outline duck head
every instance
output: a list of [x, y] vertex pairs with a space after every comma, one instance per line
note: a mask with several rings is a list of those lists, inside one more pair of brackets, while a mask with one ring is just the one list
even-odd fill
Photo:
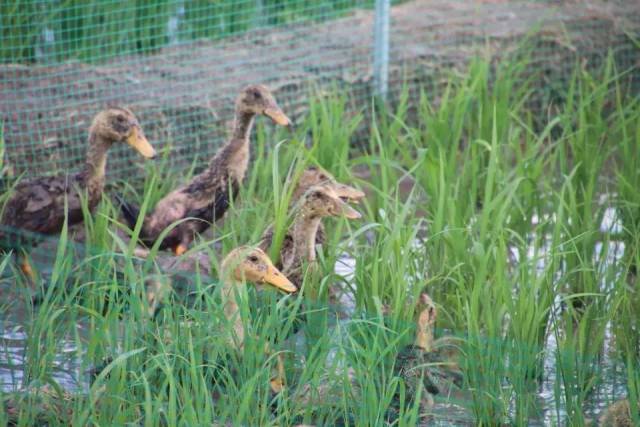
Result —
[[237, 112], [261, 115], [266, 115], [275, 123], [282, 126], [291, 126], [291, 120], [282, 112], [270, 90], [265, 85], [251, 85], [244, 88], [238, 97], [236, 103], [236, 108]]
[[269, 285], [287, 293], [292, 293], [297, 291], [296, 286], [274, 266], [267, 254], [258, 248], [246, 246], [242, 246], [231, 251], [224, 260], [221, 267], [223, 272], [232, 280], [236, 282], [250, 282], [256, 284], [262, 284]]
[[345, 202], [340, 192], [336, 191], [336, 186], [330, 182], [313, 186], [305, 193], [300, 201], [300, 208], [305, 216], [312, 217], [326, 217], [330, 216], [339, 217], [344, 217], [348, 219], [357, 219], [361, 218], [361, 214]]
[[415, 310], [416, 316], [416, 340], [415, 345], [427, 351], [431, 350], [433, 343], [433, 328], [437, 315], [436, 307], [433, 301], [426, 292], [422, 292], [419, 297]]
[[126, 143], [146, 158], [152, 158], [156, 156], [156, 152], [144, 135], [142, 128], [138, 120], [135, 116], [129, 109], [121, 107], [114, 107], [102, 111], [94, 117], [90, 130], [90, 134], [98, 137], [111, 143]]
[[320, 184], [332, 187], [334, 193], [344, 201], [351, 203], [357, 203], [365, 197], [365, 193], [358, 189], [339, 182], [327, 171], [317, 166], [313, 166], [308, 168], [302, 173], [292, 197], [293, 200], [297, 200], [307, 191], [312, 187]]

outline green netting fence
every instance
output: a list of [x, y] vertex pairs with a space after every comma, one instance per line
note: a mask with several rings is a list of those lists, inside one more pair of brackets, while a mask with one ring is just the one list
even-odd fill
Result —
[[[353, 104], [367, 109], [379, 71], [374, 65], [377, 49], [388, 49], [388, 59], [384, 57], [389, 101], [393, 101], [406, 82], [414, 95], [419, 88], [435, 89], [441, 82], [442, 70], [463, 66], [477, 53], [497, 57], [515, 49], [527, 35], [533, 40], [535, 64], [543, 71], [539, 87], [546, 97], [561, 86], [579, 58], [596, 67], [610, 48], [614, 50], [621, 70], [638, 63], [640, 56], [632, 38], [640, 29], [640, 8], [636, 2], [514, 1], [421, 0], [393, 2], [390, 8], [376, 8], [375, 1], [245, 0], [241, 1], [169, 0], [145, 1], [7, 0], [0, 3], [0, 119], [3, 125], [6, 172], [11, 176], [51, 173], [77, 167], [84, 157], [87, 128], [93, 115], [107, 105], [126, 104], [137, 113], [152, 144], [169, 148], [176, 168], [208, 157], [223, 140], [232, 113], [233, 97], [243, 85], [255, 82], [267, 83], [294, 118], [304, 114], [310, 87], [333, 85], [352, 93]], [[117, 150], [109, 158], [110, 173], [131, 178], [142, 174], [132, 153]], [[376, 37], [380, 13], [388, 13], [388, 37]]]

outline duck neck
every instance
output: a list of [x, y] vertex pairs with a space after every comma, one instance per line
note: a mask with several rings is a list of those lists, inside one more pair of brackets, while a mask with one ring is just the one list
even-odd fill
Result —
[[235, 114], [234, 122], [231, 141], [230, 142], [238, 141], [243, 142], [248, 142], [250, 134], [252, 129], [255, 116], [255, 113], [251, 112], [241, 111], [237, 110]]
[[294, 251], [296, 257], [308, 262], [312, 262], [316, 260], [316, 254], [315, 247], [316, 237], [322, 218], [301, 210], [296, 216], [293, 226], [293, 231]]
[[431, 351], [433, 347], [433, 325], [429, 318], [429, 310], [424, 310], [419, 314], [417, 324], [416, 336], [414, 344], [422, 349], [427, 352]]
[[92, 132], [89, 136], [89, 146], [87, 152], [85, 164], [83, 172], [84, 182], [85, 185], [88, 189], [90, 194], [101, 191], [104, 186], [106, 169], [107, 154], [112, 142]]
[[[236, 111], [232, 133], [231, 137], [228, 141], [222, 148], [219, 155], [216, 156], [213, 161], [220, 158], [226, 166], [229, 174], [239, 181], [243, 180], [249, 161], [249, 147], [250, 135], [253, 125], [255, 113]], [[218, 163], [214, 167], [219, 168]]]
[[242, 349], [244, 342], [244, 328], [238, 303], [238, 296], [244, 296], [246, 293], [246, 285], [235, 281], [231, 279], [228, 279], [223, 282], [222, 296], [225, 318], [231, 323], [235, 336], [230, 339], [235, 348]]

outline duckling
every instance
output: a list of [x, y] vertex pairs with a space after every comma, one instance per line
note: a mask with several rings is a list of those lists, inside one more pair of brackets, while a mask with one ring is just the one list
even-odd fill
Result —
[[[61, 388], [58, 385], [47, 384], [40, 386], [21, 390], [4, 394], [2, 401], [9, 426], [15, 426], [19, 425], [21, 412], [28, 412], [28, 420], [32, 422], [32, 425], [71, 425], [74, 405], [76, 405], [78, 400], [88, 398], [88, 395], [77, 393], [73, 393]], [[105, 392], [105, 386], [100, 386], [95, 391], [95, 397], [98, 398]]]
[[598, 425], [601, 427], [631, 427], [634, 425], [631, 413], [630, 403], [628, 399], [624, 399], [611, 404], [600, 416]]
[[[349, 219], [359, 219], [362, 215], [347, 204], [346, 201], [358, 201], [364, 197], [364, 193], [352, 187], [337, 182], [327, 173], [316, 168], [306, 170], [292, 197], [297, 201], [293, 208], [294, 214], [294, 220], [284, 237], [280, 252], [279, 260], [277, 264], [297, 286], [301, 286], [304, 274], [303, 267], [304, 263], [313, 263], [317, 258], [316, 245], [324, 243], [324, 235], [318, 238], [318, 234], [323, 232], [321, 221], [323, 217], [334, 216], [343, 216]], [[271, 226], [263, 235], [259, 245], [264, 250], [271, 247], [273, 239], [273, 229]], [[302, 195], [298, 195], [303, 188], [307, 189]], [[315, 181], [319, 181], [317, 185], [310, 186]]]
[[[225, 143], [211, 160], [207, 168], [188, 183], [179, 187], [160, 200], [151, 214], [145, 218], [140, 236], [142, 241], [148, 246], [153, 245], [163, 231], [174, 222], [187, 218], [168, 233], [160, 245], [161, 249], [171, 248], [176, 255], [183, 254], [194, 239], [196, 234], [204, 231], [214, 222], [222, 217], [237, 194], [246, 174], [249, 162], [249, 139], [255, 115], [267, 115], [277, 124], [283, 126], [290, 126], [290, 120], [281, 110], [267, 87], [260, 85], [250, 85], [241, 92], [236, 101], [234, 126], [231, 138]], [[139, 208], [120, 199], [121, 209], [126, 222], [132, 229], [138, 220]]]
[[[240, 313], [237, 296], [245, 298], [247, 293], [246, 283], [252, 283], [258, 285], [265, 284], [287, 293], [293, 293], [298, 290], [294, 284], [275, 267], [266, 253], [257, 247], [242, 246], [230, 252], [225, 258], [220, 266], [221, 272], [222, 288], [221, 292], [225, 320], [231, 324], [224, 325], [224, 338], [232, 349], [242, 351], [245, 339], [245, 332]], [[284, 384], [284, 372], [280, 356], [278, 356], [277, 371], [270, 381], [270, 385], [273, 391], [280, 391]]]
[[38, 239], [22, 237], [13, 230], [19, 229], [30, 233], [52, 235], [60, 232], [66, 219], [69, 226], [79, 223], [83, 220], [81, 197], [86, 191], [89, 209], [94, 210], [101, 198], [105, 183], [107, 152], [114, 144], [126, 143], [146, 158], [153, 158], [156, 154], [154, 148], [149, 144], [135, 115], [127, 108], [113, 107], [96, 114], [90, 127], [85, 165], [80, 172], [70, 175], [43, 177], [22, 181], [15, 186], [12, 194], [5, 204], [0, 222], [0, 248], [5, 251], [14, 250], [19, 261], [21, 269], [33, 283], [35, 274], [28, 260], [29, 247], [34, 245]]
[[[394, 367], [394, 375], [403, 379], [406, 389], [407, 405], [411, 406], [417, 393], [421, 388], [420, 407], [420, 413], [424, 414], [433, 404], [433, 395], [440, 394], [453, 383], [460, 388], [462, 384], [462, 376], [454, 362], [443, 357], [446, 353], [439, 351], [444, 347], [442, 343], [438, 344], [434, 343], [433, 328], [437, 315], [437, 311], [434, 303], [427, 293], [422, 293], [416, 307], [416, 328], [415, 339], [413, 343], [403, 348], [397, 355]], [[396, 393], [391, 410], [397, 414], [399, 412], [400, 398], [399, 393]]]
[[246, 283], [263, 284], [269, 285], [287, 293], [294, 293], [299, 289], [274, 265], [266, 253], [257, 247], [242, 246], [233, 250], [226, 256], [221, 265], [222, 290], [221, 291], [225, 318], [231, 322], [234, 335], [227, 337], [231, 346], [236, 349], [242, 349], [244, 344], [244, 327], [240, 317], [237, 296], [246, 295]]
[[[76, 396], [63, 389], [57, 389], [47, 384], [41, 387], [9, 393], [4, 396], [3, 402], [4, 410], [7, 416], [9, 426], [17, 426], [20, 418], [20, 412], [29, 410], [33, 425], [48, 425], [48, 423], [54, 422], [62, 425], [67, 424], [71, 421], [73, 402]], [[28, 402], [28, 406], [23, 402]]]

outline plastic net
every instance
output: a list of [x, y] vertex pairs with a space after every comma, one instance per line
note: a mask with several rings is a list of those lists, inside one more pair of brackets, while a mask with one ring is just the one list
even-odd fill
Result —
[[[11, 175], [35, 175], [76, 168], [85, 156], [87, 129], [94, 114], [108, 105], [129, 105], [139, 117], [152, 144], [169, 149], [175, 167], [183, 167], [198, 158], [204, 162], [223, 140], [228, 122], [232, 119], [233, 97], [244, 84], [259, 82], [269, 85], [294, 119], [304, 113], [310, 86], [334, 85], [353, 94], [353, 103], [366, 107], [372, 97], [375, 7], [373, 1], [307, 1], [293, 0], [195, 1], [173, 0], [147, 1], [109, 1], [7, 0], [0, 7], [0, 112], [4, 133], [6, 174]], [[526, 37], [534, 38], [536, 64], [545, 71], [539, 87], [548, 94], [561, 85], [580, 56], [595, 66], [612, 47], [622, 70], [638, 63], [640, 55], [632, 37], [640, 27], [640, 8], [635, 2], [515, 1], [422, 0], [397, 2], [390, 9], [389, 97], [392, 101], [406, 81], [413, 94], [420, 88], [436, 88], [443, 80], [441, 70], [463, 66], [477, 53], [498, 57], [513, 49]], [[110, 153], [109, 173], [131, 179], [143, 173], [134, 154], [123, 148]]]

